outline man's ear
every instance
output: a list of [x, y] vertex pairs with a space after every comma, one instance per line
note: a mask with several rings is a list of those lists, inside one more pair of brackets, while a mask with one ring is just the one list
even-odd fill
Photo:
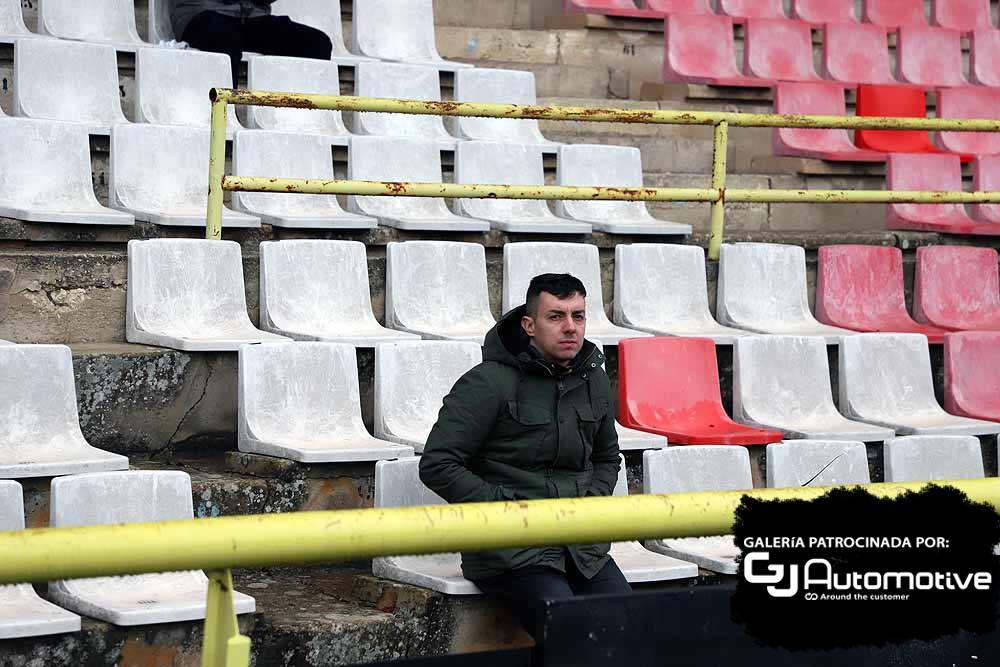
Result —
[[530, 337], [534, 337], [534, 330], [535, 326], [534, 319], [531, 317], [526, 315], [521, 318], [521, 325], [526, 334]]

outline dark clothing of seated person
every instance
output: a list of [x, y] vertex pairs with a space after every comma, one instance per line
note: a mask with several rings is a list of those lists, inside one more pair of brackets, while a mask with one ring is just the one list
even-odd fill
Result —
[[272, 16], [270, 6], [275, 0], [167, 0], [170, 4], [170, 16], [176, 37], [197, 49], [229, 55], [233, 74], [233, 86], [237, 87], [240, 62], [245, 51], [263, 54], [330, 60], [333, 45], [328, 36], [320, 30], [306, 25], [294, 22], [288, 16]]
[[[568, 274], [544, 274], [531, 279], [525, 304], [508, 312], [485, 337], [483, 362], [463, 375], [445, 398], [420, 460], [421, 481], [449, 503], [505, 501], [612, 495], [618, 477], [620, 458], [610, 382], [603, 368], [604, 355], [586, 338], [586, 289], [578, 279]], [[631, 588], [609, 554], [610, 543], [526, 548], [462, 554], [462, 573], [485, 593], [505, 602], [537, 639], [540, 601], [586, 594], [629, 592]]]

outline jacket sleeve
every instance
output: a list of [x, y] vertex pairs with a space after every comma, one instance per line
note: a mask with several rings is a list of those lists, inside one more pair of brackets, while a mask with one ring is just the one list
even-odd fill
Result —
[[489, 483], [471, 471], [466, 463], [478, 452], [487, 439], [499, 416], [501, 401], [498, 393], [480, 366], [463, 375], [444, 399], [438, 418], [429, 435], [419, 465], [420, 480], [429, 488], [450, 503], [459, 503], [513, 500], [500, 486]]
[[613, 407], [603, 417], [596, 434], [591, 457], [593, 468], [592, 478], [586, 496], [612, 496], [617, 482], [621, 462]]

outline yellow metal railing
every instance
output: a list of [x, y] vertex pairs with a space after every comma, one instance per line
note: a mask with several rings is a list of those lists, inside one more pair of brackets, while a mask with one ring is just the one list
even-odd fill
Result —
[[[789, 115], [547, 106], [441, 102], [219, 89], [211, 89], [212, 125], [206, 238], [221, 239], [223, 191], [238, 191], [428, 197], [711, 202], [712, 206], [708, 258], [717, 260], [723, 237], [726, 202], [801, 203], [1000, 203], [1000, 192], [952, 192], [860, 190], [728, 189], [725, 184], [729, 127], [908, 130], [976, 132], [1000, 132], [1000, 120]], [[225, 174], [226, 109], [229, 104], [310, 109], [520, 119], [714, 126], [714, 148], [713, 169], [709, 188], [627, 188], [474, 184], [412, 183], [341, 180], [319, 180], [231, 176]]]
[[[247, 667], [251, 640], [240, 635], [233, 606], [231, 568], [306, 565], [385, 556], [724, 534], [731, 532], [735, 512], [743, 498], [812, 500], [826, 493], [830, 488], [785, 488], [744, 491], [582, 498], [447, 505], [391, 509], [371, 509], [242, 516], [176, 521], [0, 532], [0, 584], [201, 569], [206, 569], [210, 580], [202, 659], [203, 667]], [[1000, 478], [938, 482], [961, 490], [974, 502], [986, 502], [1000, 512]], [[892, 497], [927, 486], [923, 483], [879, 483], [859, 486], [877, 497]]]

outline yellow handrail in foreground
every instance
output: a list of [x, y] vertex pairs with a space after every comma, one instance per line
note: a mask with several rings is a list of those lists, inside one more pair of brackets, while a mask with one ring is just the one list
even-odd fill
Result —
[[[225, 190], [394, 196], [587, 200], [688, 201], [712, 203], [708, 258], [717, 260], [723, 239], [726, 202], [811, 203], [1000, 203], [1000, 192], [961, 192], [844, 190], [726, 189], [728, 134], [729, 127], [909, 130], [976, 132], [1000, 132], [1000, 120], [790, 115], [526, 105], [442, 102], [238, 90], [214, 88], [209, 92], [212, 105], [212, 130], [209, 170], [209, 195], [206, 224], [206, 239], [221, 239], [223, 196]], [[714, 126], [711, 189], [574, 187], [564, 186], [517, 186], [490, 184], [437, 184], [338, 180], [322, 181], [280, 178], [238, 177], [225, 175], [226, 108], [229, 104], [328, 110], [521, 119]]]
[[[783, 488], [746, 491], [605, 497], [447, 505], [389, 509], [369, 509], [226, 517], [167, 522], [38, 529], [0, 533], [0, 584], [197, 569], [209, 570], [210, 582], [202, 664], [206, 667], [247, 667], [250, 640], [238, 634], [231, 596], [230, 568], [305, 565], [384, 556], [499, 549], [503, 548], [725, 534], [731, 531], [735, 511], [744, 496], [762, 499], [816, 499], [830, 488]], [[986, 502], [1000, 512], [1000, 478], [938, 482], [961, 490], [974, 502]], [[891, 497], [926, 487], [926, 482], [856, 485], [878, 497]]]

